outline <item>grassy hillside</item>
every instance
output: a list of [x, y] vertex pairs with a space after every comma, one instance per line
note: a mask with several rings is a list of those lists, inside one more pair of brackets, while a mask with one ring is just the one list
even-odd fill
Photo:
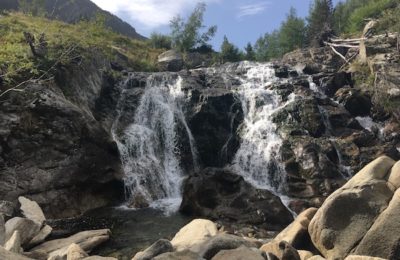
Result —
[[[45, 71], [51, 70], [44, 78], [49, 77], [56, 64], [78, 63], [88, 59], [94, 53], [103, 55], [111, 61], [115, 60], [119, 61], [135, 70], [142, 71], [150, 71], [155, 69], [155, 63], [157, 55], [163, 51], [150, 48], [146, 42], [138, 41], [116, 33], [106, 28], [104, 20], [100, 19], [90, 22], [80, 22], [74, 25], [64, 23], [59, 21], [51, 20], [39, 17], [28, 16], [21, 13], [10, 13], [0, 16], [0, 73], [3, 84], [7, 87], [12, 86], [26, 79], [41, 77]], [[43, 58], [34, 57], [23, 35], [24, 32], [31, 32], [38, 40], [40, 33], [45, 33], [45, 37], [48, 43], [48, 54]]]

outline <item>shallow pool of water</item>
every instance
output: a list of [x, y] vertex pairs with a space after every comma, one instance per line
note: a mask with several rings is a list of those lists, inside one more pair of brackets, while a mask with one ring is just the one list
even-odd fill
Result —
[[103, 256], [112, 256], [121, 260], [132, 259], [135, 253], [142, 250], [161, 238], [171, 239], [179, 229], [191, 221], [191, 218], [185, 216], [178, 213], [173, 213], [169, 215], [165, 215], [162, 211], [150, 208], [135, 210], [124, 207], [118, 207], [114, 208], [104, 208], [93, 210], [85, 214], [85, 217], [89, 217], [92, 219], [107, 220], [107, 222], [112, 223], [110, 227], [112, 232], [111, 239], [106, 243], [102, 245], [92, 253]]

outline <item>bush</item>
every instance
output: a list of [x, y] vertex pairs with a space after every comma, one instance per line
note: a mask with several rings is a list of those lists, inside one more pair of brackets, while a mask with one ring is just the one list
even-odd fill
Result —
[[154, 48], [163, 49], [171, 49], [172, 44], [171, 37], [169, 36], [156, 33], [152, 33], [150, 37], [149, 42], [150, 47]]

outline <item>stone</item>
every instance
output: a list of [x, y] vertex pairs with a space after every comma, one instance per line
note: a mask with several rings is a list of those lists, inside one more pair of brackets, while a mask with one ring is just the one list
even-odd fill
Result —
[[390, 202], [388, 206], [379, 216], [358, 245], [354, 252], [355, 255], [365, 255], [384, 258], [389, 259], [391, 252], [392, 248], [398, 243], [400, 231], [400, 222], [397, 220], [400, 215], [400, 188], [395, 193]]
[[185, 251], [174, 252], [164, 253], [152, 259], [155, 260], [205, 260], [197, 254], [193, 252], [188, 250], [183, 250]]
[[393, 185], [396, 189], [400, 188], [400, 161], [399, 161], [395, 164], [394, 164], [391, 170], [388, 178], [388, 182]]
[[378, 179], [379, 180], [384, 180], [387, 175], [392, 167], [395, 163], [395, 161], [389, 157], [387, 156], [381, 156], [373, 161], [367, 165], [347, 182], [343, 187], [344, 188], [353, 187], [361, 183], [364, 183], [370, 180]]
[[43, 251], [49, 254], [55, 251], [62, 249], [66, 253], [69, 246], [74, 243], [78, 245], [87, 252], [89, 252], [95, 247], [109, 239], [111, 233], [109, 229], [103, 229], [99, 230], [95, 230], [87, 231], [80, 232], [67, 238], [58, 239], [45, 242], [37, 246], [29, 251], [36, 251], [38, 250]]
[[213, 258], [216, 254], [222, 250], [226, 250], [235, 249], [241, 246], [252, 247], [256, 247], [256, 244], [242, 238], [233, 235], [223, 234], [218, 234], [202, 244], [196, 248], [192, 248], [191, 250], [198, 254], [202, 257], [208, 260]]
[[315, 255], [312, 252], [304, 250], [298, 250], [298, 254], [299, 254], [301, 260], [305, 260], [309, 259]]
[[30, 252], [23, 252], [22, 254], [27, 257], [30, 258], [38, 260], [47, 260], [48, 258], [48, 254], [46, 252], [42, 251], [38, 250], [40, 251]]
[[212, 260], [228, 260], [226, 259], [233, 260], [249, 260], [247, 259], [256, 260], [264, 260], [263, 253], [263, 252], [257, 249], [250, 249], [246, 247], [238, 247], [240, 248], [229, 250], [223, 250], [221, 251], [212, 258]]
[[217, 234], [218, 230], [216, 224], [209, 220], [201, 219], [195, 219], [185, 226], [179, 230], [171, 241], [171, 243], [176, 251], [181, 251], [187, 249], [189, 249], [206, 241]]
[[161, 71], [169, 71], [176, 72], [182, 70], [184, 64], [182, 55], [178, 52], [174, 50], [170, 50], [163, 53], [158, 56], [158, 66]]
[[271, 253], [276, 256], [281, 260], [300, 260], [300, 256], [296, 249], [289, 244], [288, 242], [284, 241], [276, 242], [278, 241], [273, 241], [264, 245], [259, 249], [263, 251]]
[[0, 215], [3, 214], [4, 216], [11, 217], [14, 215], [15, 210], [15, 206], [12, 202], [8, 201], [0, 200]]
[[25, 217], [32, 220], [36, 222], [41, 226], [46, 219], [42, 210], [38, 204], [34, 201], [28, 199], [22, 196], [21, 195], [18, 199], [21, 205], [20, 209]]
[[364, 236], [382, 211], [387, 207], [389, 202], [393, 195], [393, 192], [384, 179], [394, 162], [391, 158], [383, 156], [377, 159], [365, 167], [351, 179], [342, 187], [329, 196], [310, 222], [309, 231], [314, 246], [327, 258], [343, 258], [348, 255], [351, 251]]
[[45, 225], [39, 232], [36, 236], [32, 238], [32, 239], [29, 243], [29, 247], [32, 247], [37, 245], [41, 243], [51, 234], [52, 230], [52, 229], [49, 225]]
[[89, 256], [89, 257], [84, 258], [81, 260], [118, 260], [117, 258], [111, 257], [94, 256]]
[[80, 260], [86, 257], [88, 257], [88, 255], [79, 245], [72, 243], [68, 248], [67, 256], [67, 260]]
[[228, 219], [240, 223], [254, 225], [263, 225], [267, 228], [273, 230], [282, 229], [292, 222], [293, 217], [289, 211], [283, 204], [279, 197], [267, 190], [256, 189], [255, 187], [245, 181], [244, 178], [236, 174], [231, 169], [210, 168], [206, 168], [199, 173], [189, 177], [185, 181], [183, 185], [183, 200], [180, 207], [180, 211], [185, 214], [195, 216], [200, 216], [212, 219]]
[[367, 256], [355, 255], [350, 255], [345, 258], [345, 260], [385, 260], [387, 259], [376, 257]]
[[308, 259], [309, 260], [327, 260], [325, 258], [319, 255], [315, 255], [317, 256], [314, 256]]
[[7, 221], [5, 225], [6, 233], [6, 240], [7, 240], [13, 235], [15, 231], [19, 231], [20, 236], [21, 240], [21, 246], [24, 248], [32, 239], [34, 237], [38, 234], [40, 230], [40, 226], [35, 222], [33, 220], [17, 217], [16, 217]]
[[[133, 260], [150, 260], [159, 255], [164, 253], [171, 252], [172, 252], [174, 248], [173, 247], [170, 241], [169, 241], [165, 239], [160, 239], [153, 244], [148, 248], [142, 252], [138, 252], [132, 259]], [[186, 239], [190, 239], [189, 237]]]
[[308, 232], [308, 227], [311, 220], [317, 212], [317, 208], [309, 208], [298, 215], [296, 219], [286, 228], [277, 235], [274, 239], [276, 241], [285, 241], [292, 245], [293, 247], [298, 248], [306, 248], [309, 246], [305, 243], [309, 243], [311, 241]]
[[19, 253], [23, 252], [23, 250], [21, 246], [21, 239], [20, 234], [18, 230], [16, 230], [8, 241], [5, 243], [4, 248], [9, 251], [19, 254]]
[[4, 217], [1, 213], [0, 216], [0, 246], [3, 246], [5, 242], [5, 224]]
[[5, 260], [34, 260], [36, 259], [29, 258], [22, 255], [17, 254], [13, 252], [11, 252], [0, 246], [0, 259]]
[[355, 117], [358, 116], [368, 116], [370, 113], [372, 106], [371, 98], [360, 90], [352, 88], [343, 88], [338, 90], [335, 94], [335, 100], [339, 102], [341, 104], [349, 111], [351, 115]]

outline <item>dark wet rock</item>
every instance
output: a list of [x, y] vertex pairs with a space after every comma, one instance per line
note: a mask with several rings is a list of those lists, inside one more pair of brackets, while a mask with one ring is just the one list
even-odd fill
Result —
[[176, 72], [182, 70], [184, 64], [182, 54], [174, 50], [170, 50], [163, 53], [158, 56], [158, 66], [161, 71], [169, 71]]
[[241, 223], [246, 223], [256, 225], [264, 225], [270, 228], [277, 228], [282, 227], [290, 223], [293, 219], [290, 213], [282, 203], [278, 197], [266, 190], [260, 190], [253, 187], [244, 181], [243, 177], [237, 175], [228, 169], [208, 168], [199, 173], [188, 178], [184, 183], [183, 196], [183, 201], [180, 208], [180, 212], [196, 216], [202, 216], [214, 219], [225, 219], [228, 221], [235, 221]]
[[357, 89], [351, 88], [343, 88], [338, 90], [335, 94], [335, 100], [339, 102], [341, 104], [349, 111], [352, 116], [368, 116], [370, 113], [372, 106], [371, 98], [367, 95], [361, 92], [362, 91]]
[[326, 95], [330, 97], [333, 97], [336, 92], [337, 91], [341, 88], [347, 86], [352, 86], [351, 74], [343, 72], [338, 72], [340, 73], [336, 73], [332, 76], [328, 77], [327, 78], [323, 80], [323, 83], [322, 88]]

